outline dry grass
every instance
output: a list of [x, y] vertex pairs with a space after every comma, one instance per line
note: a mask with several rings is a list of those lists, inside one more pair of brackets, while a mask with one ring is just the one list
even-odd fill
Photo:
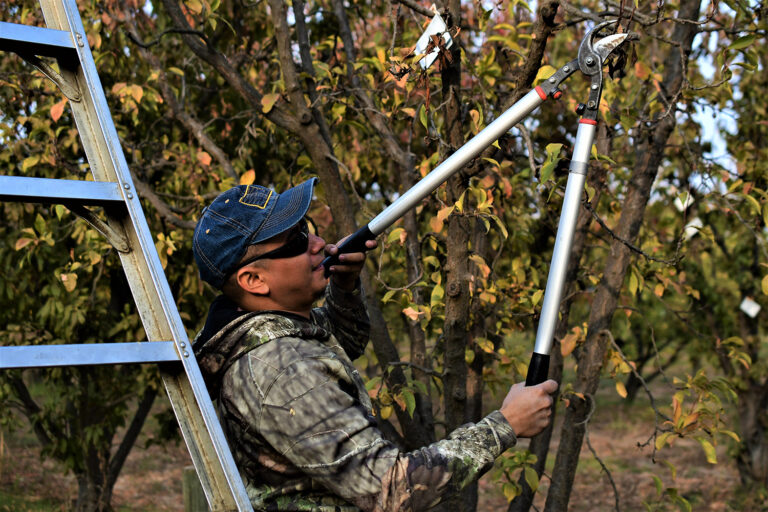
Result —
[[[735, 510], [729, 505], [738, 482], [738, 475], [723, 446], [718, 447], [718, 465], [708, 464], [700, 447], [694, 440], [681, 440], [657, 455], [657, 460], [665, 459], [677, 468], [677, 476], [673, 481], [670, 470], [661, 462], [653, 463], [650, 448], [638, 448], [637, 443], [646, 441], [652, 429], [652, 423], [647, 416], [637, 419], [637, 408], [627, 408], [614, 402], [600, 407], [590, 423], [590, 438], [597, 453], [609, 468], [618, 488], [621, 511], [645, 511], [644, 502], [656, 503], [656, 490], [651, 474], [659, 475], [666, 487], [676, 487], [690, 502], [694, 511], [722, 511]], [[191, 463], [183, 444], [145, 449], [143, 437], [131, 454], [115, 487], [113, 505], [122, 512], [135, 511], [178, 512], [183, 511], [181, 480], [182, 469]], [[29, 433], [5, 433], [0, 452], [0, 512], [20, 510], [13, 505], [2, 505], [3, 496], [23, 498], [24, 503], [38, 501], [46, 504], [30, 510], [66, 511], [77, 493], [76, 482], [51, 461], [40, 461], [38, 447]], [[568, 509], [572, 512], [594, 512], [614, 510], [614, 496], [611, 486], [599, 465], [585, 445]], [[507, 506], [500, 484], [487, 475], [480, 482], [480, 511], [504, 511]], [[535, 505], [542, 511], [548, 483], [544, 478]], [[556, 440], [547, 467], [552, 468]], [[676, 507], [665, 506], [653, 510], [676, 510]]]

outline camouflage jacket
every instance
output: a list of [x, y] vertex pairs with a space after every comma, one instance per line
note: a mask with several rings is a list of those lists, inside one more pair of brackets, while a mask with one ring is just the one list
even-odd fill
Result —
[[[406, 454], [384, 439], [371, 412], [371, 404], [362, 380], [351, 361], [361, 355], [368, 340], [369, 323], [359, 292], [347, 293], [329, 286], [324, 307], [313, 309], [310, 320], [281, 312], [238, 313], [231, 302], [220, 298], [213, 304], [205, 330], [195, 339], [195, 352], [212, 395], [216, 400], [224, 430], [255, 510], [282, 511], [363, 511], [425, 510], [479, 477], [492, 466], [494, 459], [517, 442], [514, 432], [498, 410], [476, 424], [464, 426], [452, 432], [448, 438]], [[216, 334], [216, 323], [227, 322]]]

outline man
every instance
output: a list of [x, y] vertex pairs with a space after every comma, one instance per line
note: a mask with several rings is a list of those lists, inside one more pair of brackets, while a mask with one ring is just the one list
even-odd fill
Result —
[[[501, 407], [476, 424], [457, 428], [448, 438], [411, 453], [402, 453], [378, 431], [366, 389], [351, 361], [361, 355], [368, 341], [369, 324], [358, 281], [366, 254], [343, 254], [327, 280], [321, 262], [327, 254], [335, 255], [339, 249], [309, 231], [304, 217], [310, 205], [315, 178], [280, 194], [260, 186], [238, 186], [220, 195], [202, 214], [194, 234], [194, 253], [202, 278], [224, 293], [213, 302], [205, 327], [193, 344], [209, 390], [217, 401], [221, 422], [255, 510], [379, 511], [425, 510], [484, 474], [503, 451], [516, 444], [516, 436], [533, 436], [548, 424], [555, 381], [527, 388], [518, 383], [510, 390]], [[324, 295], [325, 306], [312, 309], [313, 302]], [[368, 249], [376, 248], [376, 241], [369, 241]]]

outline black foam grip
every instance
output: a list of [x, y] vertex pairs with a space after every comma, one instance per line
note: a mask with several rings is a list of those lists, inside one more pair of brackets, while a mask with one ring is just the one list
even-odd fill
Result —
[[340, 244], [338, 246], [339, 251], [336, 256], [329, 256], [324, 259], [322, 264], [325, 268], [325, 274], [327, 278], [330, 274], [330, 267], [340, 263], [338, 259], [339, 254], [360, 252], [364, 252], [367, 250], [366, 245], [366, 241], [375, 239], [375, 235], [371, 231], [367, 225], [365, 225], [350, 236]]
[[534, 352], [529, 365], [526, 380], [526, 386], [533, 386], [541, 383], [547, 380], [548, 374], [550, 356], [547, 354], [542, 354]]

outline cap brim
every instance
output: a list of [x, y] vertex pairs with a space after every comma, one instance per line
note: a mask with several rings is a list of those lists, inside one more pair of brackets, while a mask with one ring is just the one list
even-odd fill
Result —
[[318, 178], [313, 178], [284, 192], [280, 193], [273, 208], [271, 213], [262, 226], [257, 236], [250, 243], [255, 244], [269, 239], [280, 234], [289, 229], [299, 222], [306, 214], [310, 206], [313, 196], [313, 190]]

